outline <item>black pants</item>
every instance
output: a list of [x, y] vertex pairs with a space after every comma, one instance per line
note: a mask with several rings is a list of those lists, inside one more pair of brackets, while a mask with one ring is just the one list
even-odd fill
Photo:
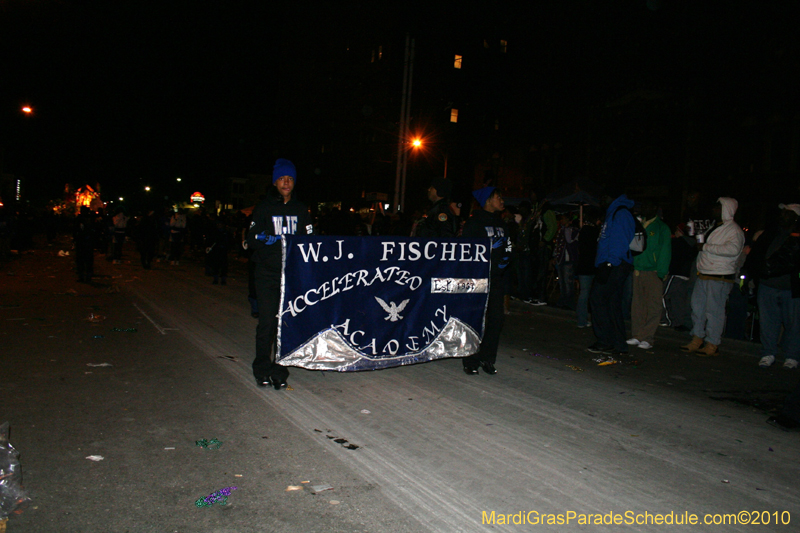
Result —
[[90, 282], [93, 275], [93, 266], [94, 252], [92, 243], [78, 242], [76, 244], [75, 256], [76, 258], [76, 269], [78, 276], [78, 281], [83, 282]]
[[151, 267], [152, 261], [155, 255], [156, 243], [157, 242], [148, 240], [140, 242], [140, 256], [142, 267], [146, 269], [150, 269]]
[[505, 318], [504, 307], [504, 298], [506, 291], [506, 283], [504, 278], [492, 279], [487, 308], [484, 333], [479, 351], [475, 354], [464, 358], [464, 365], [469, 367], [476, 368], [483, 362], [494, 364], [496, 362], [501, 333]]
[[517, 294], [520, 299], [525, 300], [531, 298], [533, 281], [534, 277], [533, 272], [533, 268], [532, 251], [522, 251], [518, 254], [516, 267], [517, 269], [518, 282], [517, 289]]
[[[590, 303], [592, 311], [592, 321], [593, 329], [598, 341], [621, 352], [627, 351], [626, 330], [623, 315], [623, 294], [625, 287], [625, 283], [632, 269], [632, 265], [622, 260], [619, 266], [599, 267], [598, 273], [595, 277], [590, 296]], [[610, 268], [608, 272], [603, 272], [603, 268]]]
[[691, 296], [692, 284], [689, 280], [674, 276], [669, 276], [664, 290], [663, 303], [665, 310], [665, 318], [671, 327], [683, 326], [691, 329], [693, 325], [691, 317]]
[[781, 414], [799, 423], [800, 423], [800, 381], [794, 388], [786, 398], [784, 404]]
[[208, 261], [211, 273], [216, 281], [220, 277], [224, 280], [228, 274], [228, 255], [227, 250], [212, 250], [208, 257]]
[[125, 231], [123, 230], [121, 231], [115, 231], [114, 233], [113, 254], [112, 258], [117, 261], [121, 260], [122, 254], [123, 245], [125, 240]]
[[255, 378], [273, 377], [285, 380], [289, 375], [288, 369], [275, 363], [273, 359], [273, 349], [276, 343], [277, 337], [278, 317], [280, 301], [280, 274], [268, 271], [262, 264], [255, 264], [255, 283], [258, 302], [259, 316], [256, 335], [256, 355], [252, 367]]
[[174, 233], [171, 235], [170, 248], [170, 261], [180, 261], [182, 255], [183, 247], [183, 238], [181, 234]]
[[534, 300], [547, 301], [547, 278], [548, 270], [552, 256], [552, 251], [548, 245], [540, 246], [537, 243], [535, 248], [531, 250], [531, 265], [532, 273], [531, 296]]
[[248, 300], [251, 306], [251, 313], [257, 313], [259, 310], [256, 291], [255, 282], [255, 271], [256, 263], [249, 259], [248, 262]]

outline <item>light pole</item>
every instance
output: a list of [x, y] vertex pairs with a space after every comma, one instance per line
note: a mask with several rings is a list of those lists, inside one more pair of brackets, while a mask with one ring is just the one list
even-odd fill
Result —
[[[404, 159], [402, 172], [401, 183], [400, 202], [398, 206], [398, 212], [399, 210], [399, 206], [405, 207], [406, 184], [407, 168], [407, 160], [408, 156], [407, 151], [403, 153]], [[416, 137], [409, 143], [412, 149], [420, 149], [422, 145], [422, 141], [420, 137]]]
[[407, 155], [406, 146], [408, 134], [408, 126], [410, 119], [411, 98], [413, 75], [415, 40], [406, 34], [402, 94], [397, 153], [397, 161], [394, 200], [394, 212], [399, 212], [404, 205], [406, 170], [407, 172]]

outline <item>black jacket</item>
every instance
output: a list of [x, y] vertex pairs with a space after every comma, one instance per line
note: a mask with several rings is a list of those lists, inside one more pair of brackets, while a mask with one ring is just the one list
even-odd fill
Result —
[[490, 213], [483, 209], [479, 209], [467, 220], [464, 226], [462, 237], [488, 237], [492, 238], [491, 261], [491, 278], [503, 277], [507, 266], [510, 260], [512, 251], [512, 244], [508, 234], [508, 228], [498, 213]]
[[691, 270], [698, 253], [695, 243], [696, 241], [694, 237], [686, 236], [673, 237], [671, 243], [671, 260], [669, 270], [669, 274], [689, 278], [691, 274]]
[[441, 199], [433, 204], [425, 219], [422, 220], [417, 227], [415, 237], [428, 238], [444, 237], [445, 238], [456, 237], [459, 227], [459, 222], [456, 217], [451, 211], [446, 199]]
[[248, 249], [253, 250], [252, 261], [258, 265], [263, 266], [272, 272], [279, 273], [281, 269], [282, 251], [280, 243], [268, 245], [256, 239], [257, 234], [264, 232], [269, 236], [287, 234], [308, 235], [313, 233], [312, 219], [305, 204], [298, 201], [293, 196], [286, 204], [280, 196], [268, 198], [253, 209], [251, 225], [247, 234], [246, 241]]
[[789, 229], [785, 228], [775, 228], [764, 232], [754, 245], [747, 259], [746, 268], [749, 273], [760, 280], [777, 278], [788, 275], [790, 280], [793, 298], [800, 298], [800, 234], [797, 227]]
[[597, 243], [600, 231], [600, 227], [593, 224], [585, 224], [580, 230], [578, 238], [578, 259], [576, 267], [576, 275], [595, 275], [597, 270], [594, 265], [597, 251]]

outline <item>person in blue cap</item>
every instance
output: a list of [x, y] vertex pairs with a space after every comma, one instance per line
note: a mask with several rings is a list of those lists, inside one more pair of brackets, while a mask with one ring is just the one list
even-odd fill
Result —
[[478, 368], [482, 368], [486, 374], [493, 375], [497, 373], [495, 366], [500, 337], [505, 317], [504, 311], [505, 277], [512, 250], [512, 246], [507, 227], [500, 215], [505, 210], [503, 196], [496, 187], [486, 187], [475, 191], [473, 195], [482, 209], [476, 211], [466, 222], [463, 229], [462, 237], [489, 237], [492, 241], [490, 285], [483, 338], [478, 352], [463, 359], [463, 370], [469, 375], [479, 374]]
[[274, 165], [273, 176], [274, 194], [269, 196], [254, 209], [246, 240], [247, 248], [253, 250], [252, 260], [255, 264], [255, 282], [259, 313], [256, 337], [256, 355], [252, 367], [257, 384], [263, 387], [271, 384], [277, 391], [287, 387], [288, 369], [274, 362], [272, 354], [276, 340], [280, 299], [281, 267], [282, 261], [281, 235], [286, 234], [308, 235], [313, 233], [312, 221], [307, 207], [293, 196], [297, 173], [294, 164], [286, 159], [278, 159]]

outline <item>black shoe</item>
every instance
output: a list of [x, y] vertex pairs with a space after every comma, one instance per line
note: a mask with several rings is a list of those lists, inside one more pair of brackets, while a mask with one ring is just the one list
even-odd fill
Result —
[[587, 348], [589, 352], [598, 354], [611, 355], [614, 351], [613, 347], [604, 344], [600, 342], [597, 342]]
[[255, 376], [256, 382], [259, 387], [265, 387], [269, 385], [270, 381], [268, 377]]
[[789, 431], [797, 431], [800, 427], [800, 423], [782, 414], [778, 414], [767, 419], [767, 423], [773, 426], [788, 432]]
[[683, 325], [679, 325], [674, 327], [675, 330], [681, 332], [686, 332], [691, 331], [691, 328], [688, 327]]
[[477, 367], [472, 367], [464, 364], [463, 368], [464, 372], [469, 375], [477, 375], [479, 372]]
[[493, 363], [487, 362], [483, 362], [482, 361], [481, 366], [485, 373], [491, 375], [495, 375], [497, 372], [496, 368], [494, 367]]
[[273, 376], [271, 377], [270, 378], [270, 382], [274, 388], [275, 390], [279, 390], [287, 388], [287, 383], [285, 379]]

